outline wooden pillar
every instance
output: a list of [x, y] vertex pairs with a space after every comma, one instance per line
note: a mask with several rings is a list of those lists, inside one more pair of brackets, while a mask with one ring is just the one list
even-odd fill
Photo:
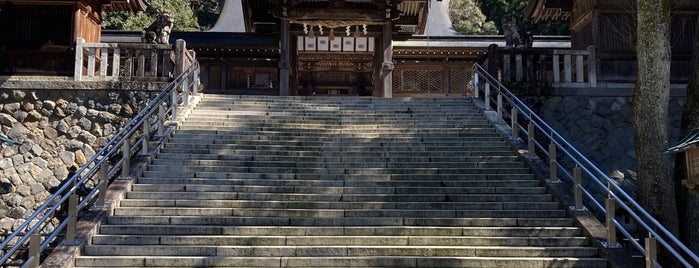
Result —
[[224, 93], [227, 89], [228, 72], [227, 69], [228, 68], [227, 61], [223, 60], [221, 61], [220, 74], [220, 90]]
[[[294, 42], [290, 42], [290, 69], [289, 94], [292, 96], [299, 96], [298, 87], [298, 42], [292, 41]], [[295, 38], [291, 40], [296, 40]]]
[[379, 96], [387, 98], [392, 98], [392, 74], [394, 67], [392, 60], [393, 47], [392, 38], [392, 24], [388, 23], [383, 25], [383, 36], [382, 34], [383, 51], [382, 74], [383, 86]]
[[450, 86], [450, 70], [447, 62], [443, 68], [442, 75], [442, 82], [443, 88], [441, 93], [448, 94], [450, 93], [451, 89], [449, 88]]
[[290, 64], [290, 23], [286, 20], [282, 20], [281, 25], [280, 57], [279, 68], [279, 96], [289, 96], [289, 80], [290, 76], [289, 72]]

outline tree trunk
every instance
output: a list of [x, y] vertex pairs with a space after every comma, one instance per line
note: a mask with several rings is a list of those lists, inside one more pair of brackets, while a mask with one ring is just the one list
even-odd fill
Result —
[[[678, 183], [677, 190], [680, 238], [685, 245], [695, 252], [699, 252], [699, 195], [695, 194], [690, 194], [685, 187]], [[682, 126], [682, 137], [688, 133], [693, 129], [699, 128], [699, 18], [696, 25], [692, 58], [693, 72], [688, 83], [686, 103], [683, 109]], [[678, 182], [686, 178], [687, 173], [684, 158], [684, 154], [678, 154], [675, 167], [675, 180]]]
[[637, 0], [637, 80], [633, 98], [634, 126], [634, 134], [638, 173], [638, 184], [637, 197], [641, 205], [659, 220], [667, 229], [676, 234], [678, 230], [678, 218], [675, 195], [675, 183], [672, 175], [671, 156], [660, 152], [668, 147], [668, 114], [670, 86], [670, 46], [669, 39], [670, 17], [670, 7], [667, 0]]

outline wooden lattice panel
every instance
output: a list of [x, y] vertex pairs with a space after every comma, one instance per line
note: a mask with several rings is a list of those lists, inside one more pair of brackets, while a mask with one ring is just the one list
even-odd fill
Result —
[[440, 70], [436, 71], [424, 70], [405, 70], [397, 69], [393, 71], [393, 87], [394, 91], [429, 93], [436, 93], [443, 92], [443, 85], [442, 87], [443, 80], [442, 76], [443, 72]]
[[241, 89], [250, 88], [274, 88], [278, 86], [278, 78], [276, 68], [255, 68], [251, 70], [250, 69], [236, 68], [228, 69], [226, 86], [229, 88], [237, 88]]

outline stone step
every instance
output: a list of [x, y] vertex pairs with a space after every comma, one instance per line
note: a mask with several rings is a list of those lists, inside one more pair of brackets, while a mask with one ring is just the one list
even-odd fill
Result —
[[373, 158], [366, 161], [346, 162], [328, 162], [324, 161], [308, 162], [282, 161], [260, 161], [256, 160], [248, 161], [224, 161], [218, 160], [208, 161], [204, 160], [196, 161], [177, 161], [154, 159], [149, 170], [173, 170], [166, 167], [177, 167], [183, 169], [194, 167], [198, 168], [231, 167], [283, 167], [288, 168], [292, 167], [297, 168], [327, 168], [331, 169], [350, 168], [448, 168], [452, 169], [459, 168], [521, 168], [526, 165], [521, 162], [413, 162], [399, 163]]
[[491, 144], [467, 145], [451, 145], [447, 144], [431, 145], [425, 145], [417, 143], [401, 145], [399, 150], [394, 149], [396, 146], [376, 144], [370, 144], [362, 145], [358, 144], [341, 146], [329, 144], [298, 145], [286, 144], [213, 144], [201, 143], [197, 144], [187, 143], [169, 143], [163, 148], [170, 149], [177, 149], [200, 150], [212, 149], [217, 150], [252, 150], [264, 152], [269, 151], [289, 150], [292, 151], [320, 151], [326, 154], [330, 154], [334, 152], [371, 152], [378, 151], [382, 152], [387, 151], [402, 153], [407, 152], [456, 151], [460, 152], [477, 151], [507, 151], [510, 147], [501, 142]]
[[305, 201], [265, 201], [243, 200], [194, 200], [172, 199], [152, 200], [154, 199], [125, 199], [120, 202], [120, 206], [124, 208], [145, 207], [165, 207], [188, 208], [253, 208], [296, 209], [372, 209], [376, 210], [381, 209], [415, 210], [431, 209], [438, 210], [552, 210], [559, 209], [560, 205], [556, 202], [533, 202], [525, 204], [517, 202], [344, 202], [322, 201], [317, 202]]
[[484, 182], [487, 184], [492, 184], [492, 186], [449, 187], [447, 186], [433, 187], [420, 186], [408, 187], [382, 187], [372, 186], [350, 187], [345, 186], [341, 187], [286, 186], [235, 185], [202, 185], [180, 184], [136, 184], [132, 185], [131, 191], [139, 192], [235, 192], [249, 194], [253, 193], [314, 194], [321, 193], [327, 195], [358, 194], [382, 194], [386, 195], [417, 194], [484, 194], [488, 193], [501, 194], [509, 193], [526, 194], [539, 194], [546, 193], [545, 188], [536, 181], [520, 181], [510, 184], [505, 184], [497, 182]]
[[325, 126], [321, 126], [304, 128], [295, 126], [287, 128], [271, 127], [248, 128], [233, 125], [227, 126], [210, 126], [206, 124], [196, 125], [195, 123], [178, 126], [178, 130], [195, 131], [200, 131], [204, 134], [212, 134], [224, 133], [233, 134], [256, 133], [257, 135], [306, 136], [319, 136], [326, 137], [329, 135], [338, 135], [357, 136], [362, 137], [375, 135], [382, 136], [397, 136], [404, 137], [408, 136], [417, 137], [462, 137], [492, 135], [499, 135], [494, 128], [482, 128], [465, 126], [461, 128], [457, 127], [441, 128], [420, 128], [412, 126], [375, 129], [355, 129], [348, 127], [333, 129], [329, 129]]
[[288, 247], [284, 246], [203, 246], [151, 245], [144, 246], [138, 245], [119, 246], [115, 245], [86, 245], [83, 252], [88, 255], [153, 256], [233, 256], [256, 257], [296, 257], [301, 256], [316, 257], [369, 256], [460, 256], [465, 257], [469, 256], [476, 257], [595, 257], [598, 249], [591, 247], [527, 247], [465, 246], [372, 246], [299, 246]]
[[414, 121], [406, 122], [388, 122], [384, 124], [373, 124], [369, 123], [357, 124], [323, 123], [315, 123], [307, 122], [290, 124], [289, 122], [267, 123], [262, 123], [248, 122], [229, 120], [219, 120], [218, 122], [197, 120], [186, 124], [186, 128], [206, 127], [216, 129], [226, 129], [230, 128], [256, 130], [287, 130], [292, 131], [296, 130], [303, 131], [311, 131], [315, 130], [330, 131], [347, 131], [360, 132], [377, 131], [386, 132], [398, 130], [407, 129], [405, 126], [413, 126], [412, 130], [460, 129], [460, 126], [467, 126], [473, 129], [487, 129], [493, 126], [486, 121], [476, 122], [459, 122], [459, 124], [452, 122], [444, 122], [442, 123], [433, 121], [429, 122], [418, 122]]
[[606, 262], [573, 220], [520, 159], [518, 155], [470, 99], [410, 99], [238, 96], [207, 95], [175, 131], [165, 139], [165, 145], [148, 164], [147, 168], [125, 194], [74, 262], [77, 267], [119, 266], [124, 267], [534, 267], [606, 267]]
[[500, 180], [408, 180], [359, 180], [299, 179], [292, 180], [272, 179], [221, 179], [199, 178], [157, 178], [143, 177], [138, 179], [138, 184], [169, 184], [192, 185], [238, 185], [261, 186], [305, 187], [475, 187], [498, 186], [506, 185], [509, 186], [517, 185], [536, 186], [540, 185], [539, 181], [524, 177], [520, 178], [504, 178]]
[[452, 227], [426, 226], [422, 227], [406, 226], [359, 226], [321, 227], [275, 226], [219, 226], [209, 225], [205, 226], [189, 225], [114, 225], [102, 224], [100, 228], [100, 234], [107, 235], [122, 235], [126, 234], [139, 235], [228, 235], [261, 237], [270, 236], [455, 236], [484, 237], [559, 237], [564, 238], [581, 236], [581, 230], [577, 227]]
[[177, 199], [200, 200], [265, 200], [288, 201], [332, 201], [355, 202], [480, 202], [547, 202], [551, 200], [551, 196], [545, 193], [537, 194], [525, 193], [527, 194], [517, 194], [499, 193], [495, 195], [491, 193], [479, 194], [446, 194], [442, 193], [434, 194], [346, 194], [339, 195], [335, 194], [301, 194], [279, 193], [205, 192], [132, 192], [127, 193], [127, 198], [140, 199]]
[[91, 256], [81, 256], [76, 259], [76, 266], [87, 267], [193, 267], [407, 267], [460, 267], [483, 268], [512, 267], [559, 267], [563, 268], [574, 267], [607, 268], [607, 260], [599, 258], [573, 258], [563, 257], [559, 258], [551, 257], [520, 257], [516, 258], [500, 257], [430, 257], [408, 256], [364, 256], [342, 257], [222, 257], [218, 256], [198, 257], [194, 256], [180, 257], [176, 256], [162, 257], [132, 256], [115, 257]]
[[128, 235], [97, 235], [92, 238], [91, 245], [160, 245], [164, 246], [191, 245], [244, 246], [338, 246], [342, 245], [351, 246], [412, 246], [416, 247], [431, 246], [495, 246], [532, 247], [577, 247], [589, 245], [589, 239], [585, 237], [494, 237], [472, 236], [348, 236], [263, 236], [205, 235], [198, 236], [194, 235], [132, 235]]
[[417, 138], [408, 136], [400, 137], [352, 137], [348, 136], [338, 137], [326, 137], [272, 136], [256, 134], [240, 135], [226, 135], [222, 134], [216, 135], [209, 135], [192, 132], [178, 131], [176, 135], [168, 139], [168, 141], [179, 143], [201, 143], [203, 141], [214, 143], [225, 144], [236, 143], [244, 141], [293, 142], [328, 142], [352, 144], [378, 142], [403, 144], [406, 142], [441, 142], [445, 143], [498, 142], [504, 141], [504, 139], [496, 136], [474, 137], [429, 137]]
[[336, 159], [340, 157], [346, 157], [341, 159], [353, 160], [357, 158], [366, 158], [379, 157], [385, 160], [395, 160], [399, 161], [406, 158], [433, 159], [447, 158], [448, 159], [465, 157], [469, 158], [476, 157], [481, 158], [486, 157], [487, 159], [505, 157], [519, 157], [512, 151], [469, 151], [465, 152], [451, 151], [427, 151], [416, 154], [411, 151], [393, 151], [371, 152], [352, 152], [352, 154], [332, 155], [324, 154], [320, 151], [303, 151], [299, 150], [293, 151], [267, 151], [263, 152], [252, 150], [209, 150], [207, 149], [193, 150], [194, 152], [188, 153], [186, 148], [175, 149], [167, 148], [162, 148], [156, 158], [164, 157], [162, 158], [172, 158], [173, 155], [180, 155], [189, 158], [206, 160], [207, 159], [219, 159], [223, 160], [234, 159], [241, 157], [271, 157], [275, 156], [294, 157], [312, 157], [326, 159]]
[[113, 215], [118, 216], [148, 216], [152, 215], [167, 216], [195, 216], [218, 217], [232, 216], [249, 217], [295, 217], [338, 218], [353, 218], [382, 217], [395, 218], [399, 217], [422, 218], [518, 218], [522, 217], [555, 218], [566, 217], [565, 210], [458, 210], [424, 209], [420, 210], [414, 209], [410, 210], [406, 209], [383, 209], [379, 210], [371, 209], [297, 209], [285, 208], [281, 209], [267, 208], [213, 208], [209, 207], [205, 208], [161, 207], [120, 207], [114, 209]]
[[533, 179], [534, 175], [530, 173], [510, 174], [432, 174], [428, 175], [420, 174], [307, 174], [273, 173], [269, 172], [263, 173], [258, 173], [240, 172], [242, 173], [230, 172], [225, 173], [217, 172], [196, 172], [188, 174], [164, 171], [143, 171], [143, 177], [154, 178], [196, 178], [219, 179], [271, 179], [294, 180], [324, 179], [325, 180], [352, 180], [356, 181], [369, 180], [374, 181], [378, 180], [389, 181], [414, 180], [426, 179], [433, 180], [463, 180], [465, 181], [474, 180]]
[[331, 218], [309, 217], [253, 217], [231, 216], [205, 217], [197, 216], [109, 216], [105, 224], [120, 225], [139, 225], [143, 224], [150, 225], [214, 225], [219, 226], [223, 225], [236, 226], [359, 226], [442, 226], [461, 227], [465, 226], [474, 227], [482, 226], [487, 227], [568, 227], [573, 226], [573, 220], [567, 217], [561, 218], [494, 218], [490, 217], [480, 218], [429, 218], [399, 217], [354, 217]]
[[182, 154], [164, 153], [160, 152], [155, 159], [151, 159], [153, 164], [182, 164], [225, 165], [233, 163], [245, 161], [276, 162], [293, 162], [297, 163], [318, 162], [326, 162], [333, 163], [342, 162], [346, 163], [359, 162], [367, 162], [382, 161], [392, 163], [430, 163], [475, 162], [502, 163], [513, 162], [519, 162], [519, 157], [515, 156], [415, 156], [394, 157], [386, 156], [381, 156], [377, 153], [375, 157], [347, 155], [341, 156], [297, 156], [263, 155], [259, 154], [253, 155], [244, 155], [194, 154]]
[[453, 124], [457, 123], [463, 125], [467, 122], [470, 123], [483, 124], [489, 122], [479, 113], [454, 114], [450, 113], [436, 116], [431, 114], [413, 114], [409, 116], [399, 115], [384, 115], [376, 113], [368, 119], [365, 115], [325, 115], [321, 114], [317, 115], [294, 115], [287, 112], [283, 113], [261, 113], [245, 114], [237, 112], [211, 111], [209, 113], [201, 112], [191, 114], [184, 120], [188, 122], [194, 121], [205, 122], [242, 122], [251, 124], [268, 123], [280, 123], [292, 121], [319, 124], [319, 123], [348, 125], [359, 124], [390, 124], [394, 125], [405, 124], [417, 124], [434, 123], [443, 124], [448, 123]]
[[387, 174], [418, 174], [425, 175], [448, 174], [498, 174], [502, 175], [511, 174], [524, 174], [530, 171], [528, 168], [509, 168], [505, 169], [501, 168], [422, 168], [418, 167], [410, 168], [356, 168], [352, 167], [344, 168], [333, 168], [275, 167], [234, 167], [216, 166], [194, 167], [176, 166], [168, 165], [164, 166], [154, 165], [148, 166], [148, 171], [155, 172], [163, 172], [155, 177], [163, 177], [175, 175], [191, 177], [195, 177], [195, 174], [203, 172], [258, 173], [286, 173], [309, 174], [326, 174], [330, 175], [341, 174], [360, 174], [364, 175]]
[[333, 155], [328, 152], [323, 153], [322, 149], [313, 151], [307, 150], [271, 150], [263, 151], [248, 149], [199, 149], [177, 148], [162, 148], [159, 153], [170, 154], [199, 155], [203, 154], [214, 155], [220, 158], [232, 157], [241, 155], [246, 156], [255, 156], [259, 155], [268, 156], [283, 156], [322, 157], [336, 157], [345, 156], [353, 158], [356, 157], [382, 157], [386, 158], [393, 157], [414, 157], [418, 156], [423, 157], [444, 157], [491, 156], [499, 157], [502, 156], [517, 156], [513, 151], [497, 151], [499, 150], [486, 151], [419, 151], [419, 155], [414, 151], [401, 151], [395, 150], [373, 151], [353, 151], [350, 156], [346, 152], [336, 151], [335, 154], [343, 153], [339, 155]]
[[249, 136], [253, 135], [271, 137], [301, 137], [324, 138], [407, 138], [418, 139], [429, 138], [433, 139], [450, 138], [461, 138], [468, 139], [473, 138], [496, 137], [501, 137], [494, 129], [477, 129], [455, 128], [443, 129], [444, 131], [423, 130], [411, 128], [376, 131], [357, 131], [345, 130], [325, 131], [321, 129], [314, 131], [297, 131], [261, 130], [244, 130], [229, 128], [215, 129], [204, 126], [194, 127], [190, 127], [184, 125], [179, 127], [175, 133], [197, 133], [197, 135], [216, 135], [239, 136], [245, 135]]
[[431, 139], [395, 141], [385, 141], [368, 139], [361, 141], [357, 140], [351, 141], [315, 140], [300, 141], [296, 140], [277, 140], [269, 139], [263, 140], [255, 139], [253, 140], [249, 139], [225, 140], [215, 139], [207, 140], [207, 143], [202, 143], [202, 139], [193, 140], [189, 137], [184, 138], [170, 138], [168, 142], [168, 146], [173, 145], [178, 146], [189, 145], [194, 148], [198, 148], [202, 146], [223, 146], [246, 145], [267, 145], [297, 147], [324, 147], [327, 149], [332, 149], [332, 147], [338, 147], [343, 149], [347, 148], [388, 147], [395, 147], [404, 146], [409, 147], [418, 146], [430, 148], [435, 147], [445, 147], [449, 146], [466, 147], [478, 146], [482, 147], [491, 146], [507, 146], [506, 142], [501, 139], [494, 139], [489, 141], [483, 140], [467, 140], [455, 141], [436, 139]]

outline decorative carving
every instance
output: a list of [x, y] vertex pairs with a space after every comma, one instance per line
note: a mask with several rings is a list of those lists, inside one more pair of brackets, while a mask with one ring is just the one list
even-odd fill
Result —
[[148, 43], [169, 44], [169, 39], [171, 31], [174, 25], [174, 17], [172, 13], [168, 11], [163, 11], [159, 17], [148, 27], [143, 29], [142, 34], [142, 43]]

